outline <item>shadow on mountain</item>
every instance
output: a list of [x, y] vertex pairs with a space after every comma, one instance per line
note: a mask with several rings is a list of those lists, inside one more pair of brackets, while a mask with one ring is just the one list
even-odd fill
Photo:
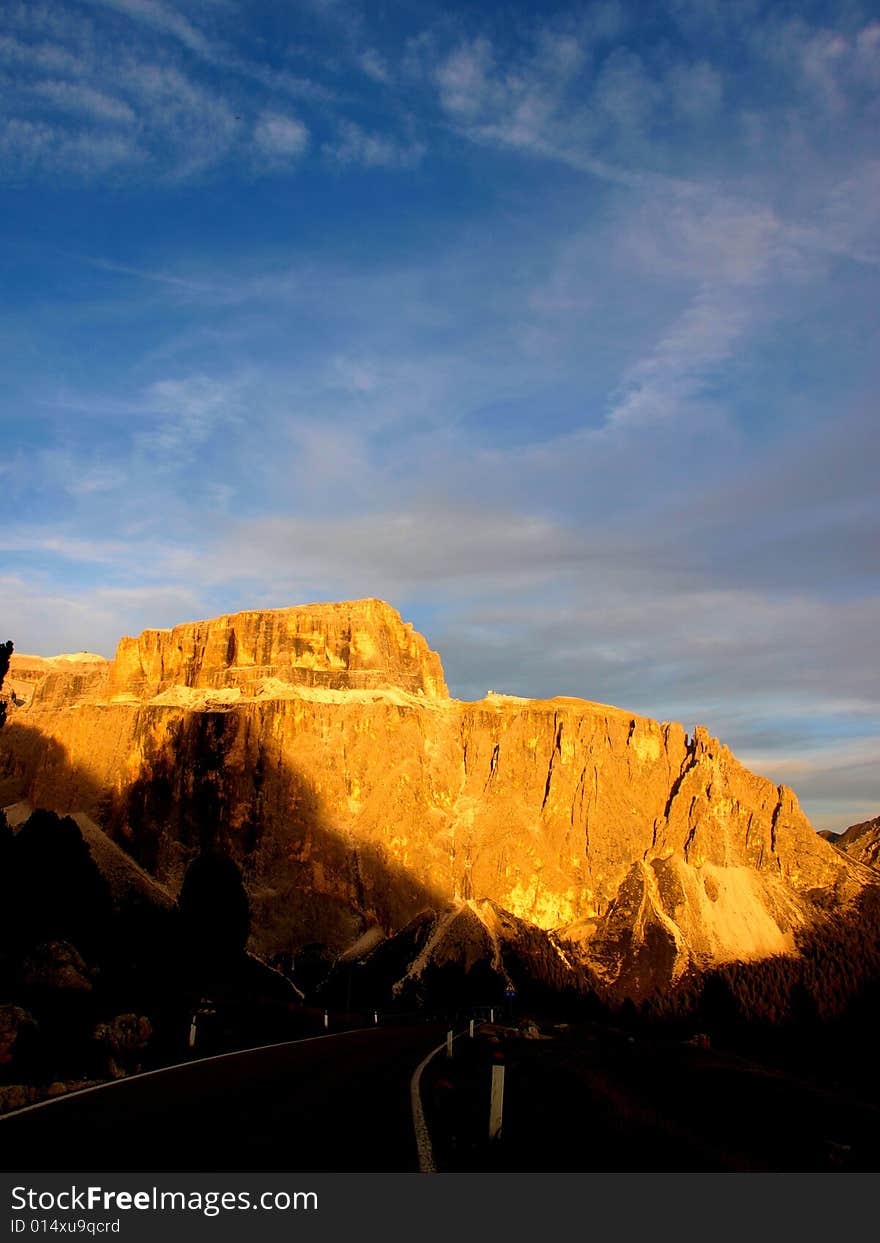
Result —
[[[547, 934], [509, 916], [502, 966], [479, 919], [470, 911], [445, 939], [440, 961], [426, 961], [409, 987], [394, 989], [425, 947], [425, 939], [451, 903], [377, 846], [348, 837], [330, 824], [313, 783], [231, 712], [183, 713], [161, 732], [144, 728], [140, 767], [125, 784], [110, 791], [69, 761], [60, 743], [13, 719], [0, 736], [0, 803], [46, 801], [44, 791], [53, 791], [52, 803], [2, 838], [4, 889], [0, 1002], [24, 1013], [8, 1018], [7, 1082], [33, 1054], [33, 1026], [41, 1033], [45, 1077], [70, 1078], [78, 1068], [99, 1076], [109, 1060], [120, 1070], [138, 1062], [138, 1034], [150, 1027], [144, 1064], [166, 1064], [196, 1049], [199, 1054], [322, 1031], [324, 1008], [337, 1012], [334, 1022], [358, 1023], [372, 1008], [403, 1013], [499, 1003], [514, 983], [520, 998], [573, 998], [584, 982], [561, 978]], [[38, 988], [24, 972], [24, 960], [38, 952], [56, 964]], [[77, 987], [61, 987], [62, 963]]]
[[880, 1103], [880, 1089], [869, 1072], [880, 1035], [880, 885], [868, 886], [848, 910], [826, 910], [820, 922], [797, 936], [797, 956], [773, 956], [759, 961], [727, 963], [700, 974], [694, 972], [663, 993], [656, 994], [640, 1007], [626, 1006], [624, 1016], [632, 1030], [680, 1036], [699, 1028], [712, 1043], [739, 1051], [762, 1062], [809, 1077], [818, 1077], [832, 1087], [844, 1086]]
[[[361, 842], [333, 825], [308, 774], [285, 759], [269, 737], [240, 713], [209, 710], [144, 721], [141, 764], [126, 783], [110, 791], [69, 762], [62, 746], [13, 718], [0, 735], [0, 805], [33, 799], [34, 791], [54, 790], [54, 812], [84, 812], [100, 825], [43, 822], [0, 836], [0, 875], [3, 879], [0, 1021], [0, 1080], [48, 1045], [62, 1011], [72, 1017], [52, 1056], [60, 1067], [63, 1048], [79, 1050], [57, 1073], [63, 1078], [89, 1047], [92, 1067], [164, 1063], [187, 1056], [195, 1020], [195, 1052], [202, 1053], [323, 1031], [323, 1009], [332, 1011], [334, 1025], [371, 1021], [373, 1007], [390, 1013], [444, 1011], [509, 1001], [565, 1016], [603, 1016], [593, 976], [563, 961], [548, 934], [485, 901], [453, 909], [448, 898], [402, 867], [378, 845]], [[802, 942], [800, 957], [731, 964], [708, 974], [693, 972], [639, 1006], [615, 1007], [622, 1026], [683, 1039], [701, 1029], [714, 1041], [791, 1061], [797, 1046], [829, 1061], [845, 1046], [867, 1050], [880, 1029], [880, 900], [869, 889], [855, 914], [829, 917]], [[148, 1020], [152, 1034], [144, 1047], [141, 1020]], [[20, 862], [9, 865], [13, 843]]]

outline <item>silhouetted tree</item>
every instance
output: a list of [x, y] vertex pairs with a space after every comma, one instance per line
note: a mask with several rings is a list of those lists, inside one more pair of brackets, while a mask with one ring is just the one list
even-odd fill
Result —
[[109, 887], [98, 869], [76, 822], [70, 817], [60, 817], [54, 812], [38, 809], [11, 839], [1, 838], [0, 853], [5, 856], [0, 895], [4, 908], [5, 935], [23, 951], [42, 941], [55, 940], [69, 941], [87, 956], [99, 954], [108, 937], [113, 908]]
[[735, 995], [735, 991], [728, 976], [717, 970], [706, 977], [698, 1011], [701, 1022], [714, 1033], [726, 1034], [737, 1025], [740, 1015]]
[[[2, 690], [2, 685], [8, 670], [13, 649], [13, 644], [10, 639], [4, 643], [0, 643], [0, 690]], [[5, 699], [0, 698], [0, 728], [4, 724], [7, 710], [7, 704]]]
[[233, 959], [244, 952], [250, 929], [250, 911], [248, 898], [238, 866], [229, 856], [215, 852], [206, 852], [194, 859], [186, 871], [178, 900], [183, 934], [190, 951], [202, 961], [213, 964]]
[[798, 979], [792, 986], [788, 1013], [788, 1022], [794, 1029], [802, 1034], [809, 1034], [817, 1027], [820, 1017], [817, 1001], [803, 980]]

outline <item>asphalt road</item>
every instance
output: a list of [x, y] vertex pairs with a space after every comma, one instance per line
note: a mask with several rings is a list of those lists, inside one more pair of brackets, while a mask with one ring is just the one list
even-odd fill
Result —
[[443, 1038], [438, 1026], [370, 1029], [225, 1056], [119, 1082], [107, 1088], [62, 1098], [49, 1105], [0, 1120], [0, 1169], [9, 1172], [416, 1172], [418, 1167], [410, 1104], [410, 1077], [422, 1057]]
[[494, 1050], [485, 1034], [475, 1042], [463, 1041], [452, 1064], [436, 1058], [423, 1078], [423, 1097], [438, 1168], [449, 1172], [733, 1173], [876, 1172], [880, 1169], [880, 1106], [722, 1050], [687, 1047], [679, 1042], [640, 1038], [631, 1045], [624, 1032], [593, 1025], [541, 1040], [503, 1039], [505, 1065], [504, 1126], [500, 1140], [488, 1143], [490, 1069]]

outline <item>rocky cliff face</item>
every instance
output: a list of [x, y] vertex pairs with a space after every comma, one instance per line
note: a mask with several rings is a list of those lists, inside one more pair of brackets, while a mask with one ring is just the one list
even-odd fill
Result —
[[244, 612], [201, 622], [180, 625], [171, 630], [146, 630], [137, 638], [122, 638], [109, 671], [106, 694], [111, 701], [148, 699], [174, 687], [252, 691], [269, 679], [288, 685], [337, 689], [367, 689], [392, 685], [417, 696], [444, 697], [448, 694], [439, 657], [429, 650], [425, 640], [392, 609], [377, 599], [265, 611]]
[[9, 695], [14, 706], [24, 706], [30, 704], [38, 687], [43, 705], [63, 707], [79, 701], [84, 694], [100, 692], [106, 682], [109, 662], [102, 656], [86, 652], [65, 654], [50, 658], [13, 653], [8, 673], [3, 685], [4, 694]]
[[637, 995], [689, 967], [793, 951], [796, 931], [816, 918], [817, 901], [848, 902], [871, 876], [813, 833], [793, 793], [749, 772], [702, 728], [689, 737], [679, 724], [661, 724], [612, 707], [571, 699], [532, 701], [493, 694], [474, 704], [448, 698], [439, 659], [389, 605], [367, 601], [231, 616], [122, 640], [115, 660], [89, 682], [38, 682], [30, 704], [15, 709], [0, 741], [0, 803], [24, 799], [59, 811], [85, 811], [159, 880], [173, 889], [199, 847], [221, 840], [243, 867], [255, 915], [254, 948], [270, 953], [321, 940], [338, 952], [372, 927], [395, 933], [422, 910], [467, 905], [478, 918], [486, 902], [549, 934], [562, 960], [574, 953], [608, 982]]

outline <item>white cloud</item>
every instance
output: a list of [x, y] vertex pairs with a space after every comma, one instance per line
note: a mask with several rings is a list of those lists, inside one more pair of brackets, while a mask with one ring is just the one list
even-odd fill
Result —
[[14, 118], [3, 122], [0, 132], [0, 153], [9, 165], [38, 165], [48, 157], [59, 145], [59, 136], [54, 128], [44, 123], [22, 120]]
[[90, 0], [90, 3], [114, 10], [161, 33], [171, 36], [197, 55], [209, 57], [212, 51], [210, 42], [187, 18], [157, 0]]
[[34, 84], [31, 88], [33, 92], [46, 100], [60, 110], [71, 112], [85, 113], [101, 120], [119, 123], [132, 123], [135, 118], [134, 113], [130, 106], [122, 100], [115, 98], [84, 84], [59, 81], [42, 81]]
[[670, 89], [659, 76], [650, 76], [637, 55], [621, 47], [605, 54], [588, 89], [583, 83], [583, 68], [588, 54], [588, 34], [579, 37], [540, 27], [534, 29], [530, 50], [517, 59], [505, 59], [486, 38], [464, 42], [433, 68], [441, 105], [460, 134], [481, 145], [511, 149], [561, 163], [607, 182], [647, 190], [653, 185], [667, 189], [686, 186], [687, 182], [638, 165], [650, 154], [649, 133], [667, 105]]
[[94, 26], [80, 11], [71, 9], [53, 0], [46, 2], [39, 0], [8, 0], [4, 6], [3, 15], [9, 28], [21, 31], [28, 37], [36, 35], [42, 39], [65, 45], [87, 47], [94, 36]]
[[223, 56], [223, 66], [244, 77], [252, 80], [273, 94], [280, 93], [318, 105], [325, 105], [337, 101], [338, 94], [336, 90], [322, 83], [284, 69], [277, 69], [260, 62], [253, 62], [237, 56]]
[[629, 137], [642, 131], [651, 120], [661, 102], [663, 93], [661, 84], [647, 73], [639, 56], [625, 49], [615, 49], [603, 62], [594, 84], [593, 104], [612, 125]]
[[767, 63], [782, 70], [791, 85], [802, 93], [802, 99], [817, 107], [820, 113], [839, 119], [861, 90], [875, 88], [880, 82], [880, 23], [873, 21], [856, 30], [846, 29], [842, 23], [837, 27], [816, 25], [800, 16], [777, 16], [771, 10], [763, 21], [754, 23], [749, 32], [748, 45], [753, 52]]
[[457, 118], [471, 120], [492, 101], [498, 98], [500, 88], [492, 81], [496, 72], [491, 45], [486, 39], [479, 39], [459, 47], [439, 66], [436, 72], [443, 107]]
[[374, 49], [368, 47], [359, 57], [359, 63], [361, 68], [366, 75], [375, 81], [384, 84], [390, 82], [390, 73], [385, 59]]
[[323, 149], [330, 159], [341, 165], [358, 165], [370, 168], [412, 168], [421, 161], [425, 151], [424, 145], [418, 142], [403, 144], [384, 134], [368, 132], [354, 122], [341, 122], [339, 128], [339, 136], [335, 142], [326, 144]]
[[722, 103], [723, 82], [721, 73], [706, 61], [702, 60], [691, 64], [683, 63], [673, 66], [666, 76], [665, 85], [670, 94], [673, 107], [686, 119], [704, 126], [714, 122]]
[[62, 46], [46, 42], [25, 43], [7, 36], [0, 36], [0, 61], [9, 64], [22, 64], [45, 72], [66, 73], [77, 76], [87, 72], [88, 66], [81, 58]]
[[76, 470], [72, 471], [64, 483], [65, 490], [73, 496], [85, 496], [116, 491], [124, 485], [126, 480], [126, 474], [124, 470], [114, 466], [96, 464], [89, 469], [81, 473]]
[[165, 379], [153, 382], [144, 398], [144, 404], [165, 414], [176, 415], [189, 419], [210, 420], [227, 407], [229, 396], [227, 385], [208, 376], [201, 375], [179, 379]]
[[121, 170], [142, 164], [146, 158], [144, 152], [137, 142], [127, 135], [115, 135], [96, 131], [78, 133], [64, 143], [59, 152], [59, 161], [67, 171], [87, 176], [97, 175], [117, 169]]
[[200, 612], [197, 594], [183, 586], [119, 587], [90, 586], [84, 589], [58, 589], [36, 577], [7, 575], [0, 578], [6, 628], [17, 652], [45, 656], [87, 650], [112, 658], [120, 638], [126, 634], [137, 634], [147, 627], [169, 627]]
[[314, 583], [332, 584], [345, 595], [399, 596], [411, 592], [418, 584], [445, 584], [459, 591], [478, 583], [481, 591], [523, 580], [545, 581], [563, 564], [580, 556], [570, 537], [546, 519], [503, 511], [438, 505], [316, 521], [292, 517], [264, 518], [242, 523], [226, 533], [210, 559], [212, 577], [264, 579], [308, 591]]
[[701, 282], [713, 281], [732, 287], [756, 285], [765, 278], [772, 266], [788, 265], [794, 270], [798, 246], [796, 231], [782, 221], [773, 210], [764, 204], [735, 199], [723, 192], [711, 188], [644, 197], [620, 215], [616, 243], [629, 262], [634, 261], [644, 275], [658, 275]]
[[[4, 475], [23, 514], [61, 503], [67, 517], [53, 530], [4, 529], [6, 544], [31, 576], [18, 590], [17, 619], [44, 629], [82, 620], [109, 636], [235, 606], [372, 594], [446, 610], [438, 643], [457, 689], [574, 693], [709, 727], [818, 792], [823, 782], [871, 795], [855, 742], [823, 775], [802, 752], [838, 728], [876, 737], [876, 410], [869, 400], [860, 424], [846, 414], [868, 392], [880, 198], [877, 152], [880, 25], [789, 26], [752, 6], [670, 3], [690, 30], [701, 31], [694, 60], [655, 37], [632, 4], [599, 33], [595, 8], [555, 19], [442, 18], [395, 63], [388, 30], [371, 38], [364, 20], [312, 67], [332, 85], [287, 71], [297, 51], [270, 65], [212, 39], [221, 22], [240, 23], [242, 8], [127, 0], [86, 7], [9, 2], [11, 37], [0, 40], [12, 115], [0, 128], [0, 152], [8, 173], [182, 176], [294, 172], [310, 145], [345, 170], [354, 195], [359, 170], [415, 166], [426, 134], [439, 132], [437, 172], [456, 188], [454, 160], [469, 141], [465, 193], [431, 236], [381, 221], [381, 247], [342, 245], [331, 260], [256, 232], [212, 257], [212, 232], [166, 246], [155, 234], [133, 236], [69, 306], [7, 311], [7, 357], [41, 346], [57, 323], [108, 344], [95, 361], [94, 393], [59, 401], [75, 385], [73, 364], [31, 380], [23, 405], [74, 450], [38, 454], [19, 444]], [[828, 419], [829, 439], [799, 462], [810, 420]], [[92, 631], [42, 647], [94, 647]], [[368, 242], [373, 200], [359, 198]], [[639, 25], [627, 51], [620, 21]], [[90, 588], [54, 587], [76, 576]]]
[[880, 160], [875, 158], [863, 161], [859, 167], [842, 180], [833, 183], [825, 200], [819, 204], [813, 221], [798, 232], [803, 244], [820, 253], [825, 252], [844, 256], [858, 262], [875, 266], [880, 264]]
[[215, 287], [204, 282], [176, 275], [170, 272], [150, 271], [125, 264], [116, 263], [100, 258], [78, 255], [77, 259], [101, 270], [131, 276], [141, 280], [169, 287], [174, 290], [190, 294], [212, 295]]
[[0, 546], [4, 551], [12, 553], [50, 553], [71, 562], [108, 564], [124, 558], [128, 551], [128, 546], [124, 540], [99, 540], [80, 538], [49, 530], [41, 532], [32, 528], [26, 533], [19, 533], [12, 529], [0, 537]]
[[808, 83], [822, 96], [828, 107], [835, 111], [840, 111], [844, 105], [844, 100], [838, 84], [841, 69], [844, 65], [848, 49], [846, 40], [836, 32], [822, 30], [810, 35], [805, 41], [801, 49], [803, 75]]
[[880, 86], [880, 22], [876, 21], [864, 27], [859, 33], [856, 40], [855, 57], [856, 79], [873, 86]]
[[721, 365], [730, 359], [749, 325], [749, 316], [746, 309], [734, 299], [708, 287], [698, 293], [684, 313], [675, 320], [650, 354], [635, 365], [625, 379], [621, 393], [610, 409], [608, 420], [613, 425], [638, 425], [652, 422], [705, 416], [710, 404], [703, 400], [706, 385]]
[[61, 170], [81, 176], [89, 176], [141, 164], [145, 155], [135, 140], [124, 134], [90, 130], [74, 132], [44, 123], [12, 119], [3, 124], [0, 130], [0, 153], [3, 157], [7, 174], [38, 169]]
[[195, 81], [175, 66], [133, 62], [123, 67], [127, 91], [145, 111], [142, 115], [144, 126], [150, 131], [159, 167], [169, 164], [172, 175], [178, 179], [195, 175], [226, 157], [232, 150], [240, 127], [230, 106], [222, 96]]
[[275, 112], [264, 112], [259, 118], [254, 129], [254, 142], [261, 154], [273, 161], [288, 162], [299, 160], [306, 152], [310, 141], [309, 130], [305, 124], [295, 117]]
[[154, 381], [138, 403], [145, 414], [162, 416], [156, 427], [138, 430], [136, 442], [147, 451], [165, 456], [173, 455], [175, 466], [180, 466], [182, 459], [197, 447], [205, 443], [222, 427], [236, 423], [239, 419], [240, 382], [223, 382], [204, 375], [193, 375], [181, 379], [170, 378]]
[[820, 746], [799, 745], [764, 754], [744, 749], [736, 756], [749, 769], [794, 789], [803, 808], [815, 828], [840, 832], [851, 825], [880, 815], [880, 786], [876, 777], [880, 768], [880, 736], [869, 737], [839, 742], [824, 740]]

